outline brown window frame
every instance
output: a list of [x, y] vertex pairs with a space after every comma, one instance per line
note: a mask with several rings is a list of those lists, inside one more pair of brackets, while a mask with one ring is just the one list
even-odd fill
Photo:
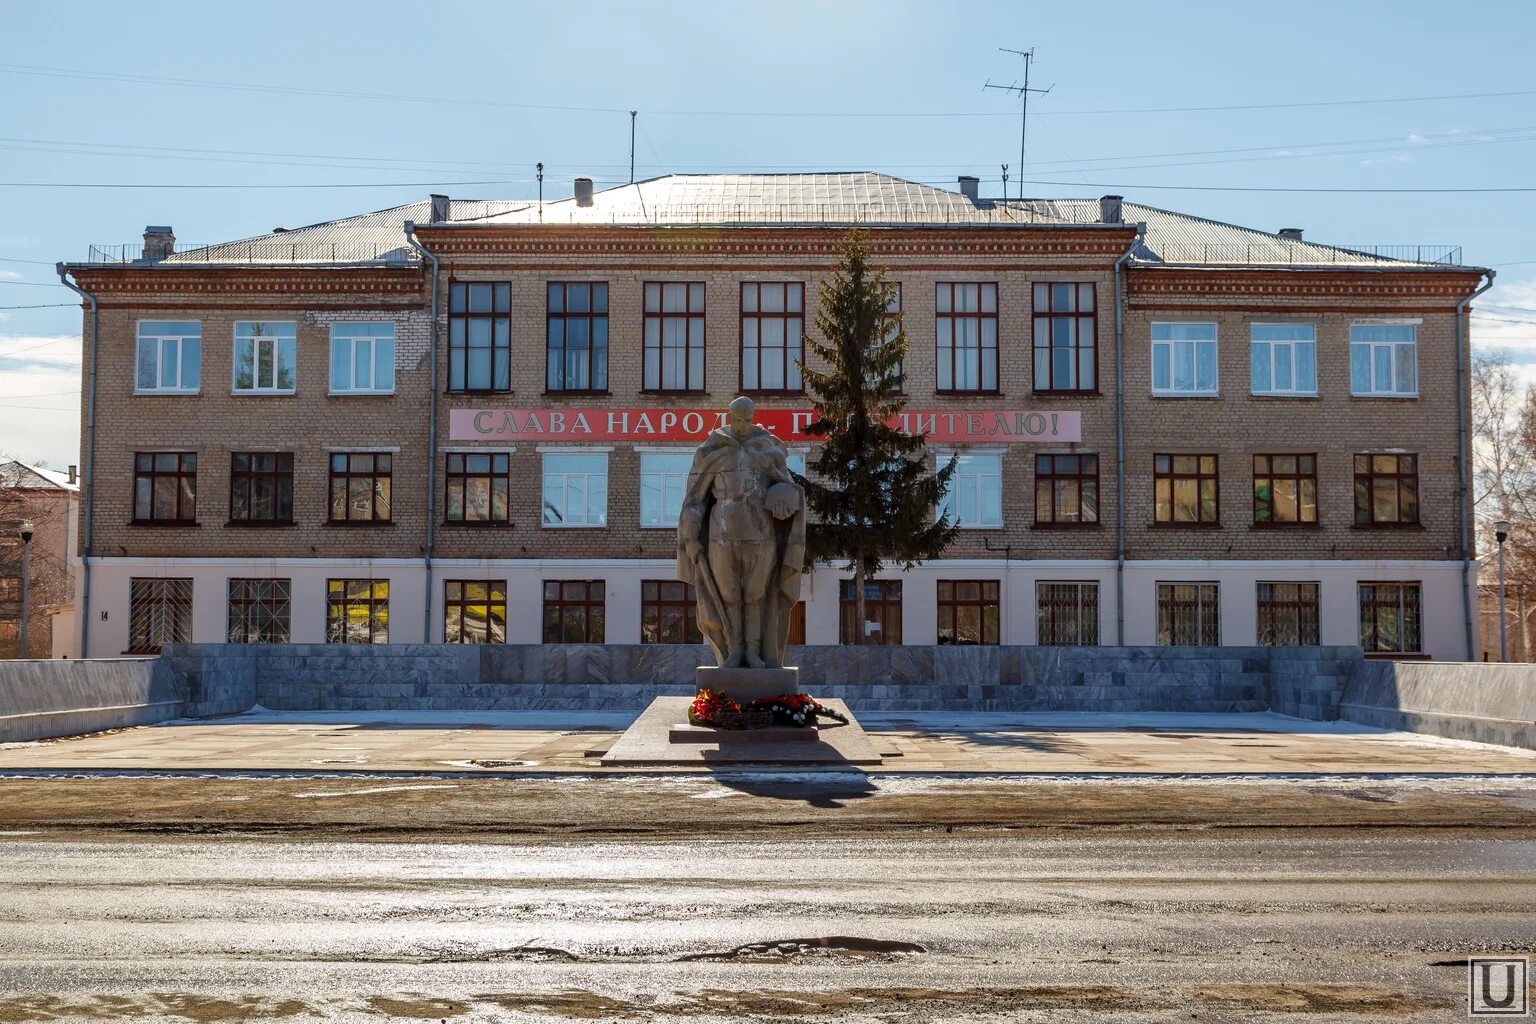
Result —
[[[1423, 590], [1421, 580], [1370, 580], [1357, 583], [1357, 600], [1359, 609], [1361, 646], [1367, 656], [1421, 656], [1423, 652]], [[1398, 648], [1381, 646], [1381, 636], [1379, 610], [1394, 607], [1401, 616], [1397, 627], [1404, 640]], [[1396, 596], [1389, 602], [1379, 590], [1397, 591]], [[1411, 638], [1414, 642], [1410, 647], [1406, 641]], [[1413, 630], [1410, 638], [1410, 622]], [[1412, 594], [1411, 604], [1407, 599]]]
[[[294, 454], [290, 452], [231, 452], [229, 522], [235, 525], [257, 524], [270, 525], [293, 525]], [[272, 516], [259, 518], [251, 514], [255, 506], [256, 486], [265, 480], [272, 488]], [[257, 459], [273, 459], [273, 469], [263, 470], [254, 468]], [[245, 515], [237, 514], [239, 500], [243, 497]], [[245, 469], [238, 467], [241, 459], [245, 459]], [[282, 510], [285, 499], [287, 515], [283, 515]]]
[[[702, 281], [644, 281], [642, 287], [642, 392], [661, 394], [682, 394], [703, 392], [706, 386], [708, 365], [707, 326], [707, 283]], [[684, 387], [666, 387], [664, 356], [669, 349], [666, 343], [668, 321], [683, 321]], [[683, 288], [685, 311], [665, 310], [667, 286]], [[653, 350], [650, 340], [652, 322], [656, 323], [656, 363], [654, 384], [651, 380], [650, 354]], [[692, 358], [695, 348], [692, 339], [696, 322], [699, 340], [697, 348], [699, 355], [698, 380], [694, 379]], [[698, 299], [698, 309], [694, 308], [695, 294]], [[655, 298], [655, 309], [651, 308], [653, 294]]]
[[[1033, 284], [1033, 348], [1032, 381], [1034, 394], [1098, 394], [1099, 347], [1097, 343], [1097, 303], [1096, 286], [1093, 282], [1044, 281]], [[1073, 322], [1072, 370], [1078, 381], [1075, 387], [1055, 386], [1055, 367], [1054, 322], [1060, 320]], [[1073, 308], [1069, 310], [1056, 310], [1056, 288], [1071, 287]], [[1082, 354], [1086, 347], [1091, 357], [1090, 369], [1091, 379], [1086, 385], [1082, 380]], [[1040, 373], [1042, 354], [1045, 360], [1047, 385], [1042, 387]], [[1086, 320], [1089, 337], [1087, 344], [1083, 343], [1083, 324]], [[1081, 309], [1085, 292], [1088, 298], [1089, 310]], [[1046, 298], [1042, 309], [1042, 292]], [[1041, 344], [1043, 327], [1045, 344]]]
[[697, 623], [694, 585], [677, 580], [642, 580], [641, 603], [641, 644], [703, 644], [704, 640]]
[[15, 603], [21, 601], [21, 577], [0, 575], [0, 603]]
[[[787, 387], [791, 372], [800, 373], [795, 363], [804, 359], [803, 339], [806, 318], [805, 299], [805, 285], [803, 281], [752, 281], [741, 283], [739, 298], [739, 372], [740, 392], [749, 395], [804, 395], [803, 376], [798, 387]], [[763, 362], [765, 349], [761, 343], [763, 322], [769, 320], [784, 320], [783, 376], [786, 386], [779, 388], [761, 387]], [[747, 352], [746, 343], [747, 326], [749, 322], [755, 323], [758, 342], [755, 348], [757, 386], [746, 385]], [[762, 291], [764, 287], [784, 288], [783, 311], [763, 312], [762, 307]], [[798, 310], [789, 310], [791, 289], [798, 294]], [[754, 295], [754, 309], [748, 312], [746, 299], [750, 289]], [[799, 331], [790, 332], [789, 321], [799, 321]], [[791, 354], [798, 351], [798, 357]]]
[[[1419, 456], [1415, 453], [1358, 453], [1354, 455], [1354, 525], [1358, 527], [1418, 527], [1421, 523], [1421, 503], [1419, 499]], [[1378, 482], [1392, 482], [1397, 517], [1392, 519], [1376, 519], [1376, 494]], [[1404, 493], [1412, 497], [1412, 517], [1403, 517]], [[1377, 470], [1377, 460], [1392, 459], [1396, 468], [1389, 470]], [[1411, 468], [1407, 472], [1402, 469], [1405, 460]]]
[[[225, 642], [245, 644], [291, 644], [292, 581], [288, 578], [243, 578], [233, 577], [228, 579], [226, 587], [227, 602]], [[252, 639], [252, 611], [266, 608], [268, 621], [274, 625], [281, 624], [281, 634], [275, 634], [269, 639]], [[254, 585], [268, 585], [270, 592], [253, 596]]]
[[[1220, 584], [1213, 581], [1156, 581], [1155, 586], [1156, 646], [1188, 646], [1213, 647], [1221, 645]], [[1177, 643], [1178, 636], [1173, 632], [1179, 625], [1173, 621], [1181, 610], [1193, 610], [1195, 618], [1194, 626], [1198, 639], [1193, 643]], [[1197, 587], [1193, 600], [1181, 599], [1171, 593], [1174, 588]], [[1170, 601], [1165, 605], [1164, 590], [1170, 590]]]
[[[389, 618], [390, 580], [373, 578], [328, 578], [326, 593], [326, 644], [366, 643], [371, 644], [388, 644]], [[353, 640], [347, 632], [338, 633], [338, 627], [346, 631], [351, 625], [350, 610], [354, 607], [367, 608], [367, 640]], [[351, 589], [358, 586], [367, 587], [366, 595], [354, 596]], [[378, 594], [382, 584], [383, 595]]]
[[[392, 452], [329, 452], [327, 462], [329, 471], [328, 484], [328, 524], [382, 524], [392, 522]], [[371, 479], [373, 483], [369, 490], [369, 517], [352, 516], [351, 482], [355, 479]], [[372, 457], [374, 469], [369, 470], [353, 469], [353, 459], [363, 456]], [[337, 482], [342, 482], [343, 507], [348, 514], [336, 517]], [[384, 515], [379, 515], [381, 480], [384, 485], [382, 497], [386, 510]], [[346, 468], [337, 470], [337, 459], [346, 459]], [[389, 460], [382, 471], [378, 468], [380, 459]]]
[[[449, 278], [449, 296], [446, 392], [452, 394], [499, 394], [511, 392], [511, 281], [467, 281]], [[475, 348], [470, 344], [471, 322], [488, 320], [490, 361], [490, 387], [479, 388], [470, 386], [470, 352]], [[491, 298], [489, 310], [471, 310], [472, 288], [489, 287]], [[498, 351], [503, 356], [502, 363], [505, 369], [505, 386], [498, 386]], [[462, 386], [454, 387], [454, 373], [460, 367], [462, 371]], [[462, 308], [456, 308], [462, 295]]]
[[[444, 525], [510, 524], [510, 453], [503, 451], [445, 452]], [[469, 517], [469, 499], [472, 481], [484, 481], [485, 496], [488, 507], [486, 516]], [[471, 469], [472, 460], [486, 459], [488, 468], [484, 470]], [[457, 498], [458, 516], [455, 518], [455, 502]], [[499, 515], [497, 502], [499, 497], [500, 502]]]
[[[877, 634], [865, 634], [865, 646], [900, 646], [902, 642], [902, 579], [866, 579], [866, 587], [877, 587], [875, 598], [866, 597], [866, 621], [880, 621], [881, 627]], [[839, 581], [839, 644], [853, 645], [853, 617], [856, 613], [852, 578]], [[892, 615], [894, 615], [894, 629], [890, 628]], [[878, 636], [874, 641], [869, 640], [870, 636]]]
[[[507, 598], [507, 584], [505, 580], [483, 579], [444, 579], [444, 642], [452, 644], [506, 644]], [[466, 625], [471, 611], [483, 614], [484, 639], [476, 639]], [[470, 596], [468, 587], [483, 587], [484, 597]]]
[[[1096, 527], [1100, 524], [1099, 511], [1099, 453], [1040, 453], [1035, 455], [1035, 525], [1050, 527]], [[1061, 485], [1069, 481], [1075, 482], [1077, 494], [1077, 518], [1058, 518], [1061, 493]], [[1063, 472], [1056, 467], [1059, 459], [1075, 459], [1078, 469], [1074, 472]], [[1042, 486], [1049, 491], [1049, 518], [1041, 518]], [[1092, 518], [1086, 517], [1084, 495], [1091, 488], [1092, 494]], [[1091, 471], [1084, 468], [1091, 461]], [[1047, 469], [1042, 472], [1043, 463]]]
[[[890, 289], [882, 318], [884, 329], [882, 339], [888, 341], [893, 335], [896, 324], [903, 311], [903, 291], [901, 282], [886, 281], [886, 286]], [[904, 364], [899, 359], [893, 371], [897, 379], [895, 394], [905, 394]]]
[[[158, 654], [165, 643], [190, 643], [192, 639], [192, 621], [194, 582], [191, 578], [135, 577], [130, 579], [129, 640], [127, 654]], [[172, 636], [158, 635], [164, 625], [169, 625]], [[141, 595], [146, 591], [154, 591], [147, 602], [141, 602]]]
[[[543, 642], [547, 644], [600, 644], [606, 642], [606, 607], [605, 580], [544, 580], [542, 614]], [[567, 609], [581, 609], [583, 640], [565, 640], [564, 624]], [[566, 597], [567, 588], [577, 585], [583, 586], [583, 594], [577, 597]], [[595, 609], [598, 617], [597, 639], [593, 639], [593, 613]], [[552, 624], [550, 620], [550, 611], [556, 611], [556, 621]], [[555, 632], [550, 631], [553, 624], [556, 628]]]
[[[1319, 491], [1316, 453], [1256, 453], [1252, 459], [1253, 485], [1253, 520], [1256, 525], [1281, 527], [1290, 526], [1313, 526], [1319, 523], [1318, 501]], [[1277, 517], [1276, 484], [1282, 482], [1294, 485], [1297, 519], [1282, 519]], [[1291, 471], [1279, 468], [1276, 460], [1293, 459]], [[1269, 481], [1267, 496], [1261, 493], [1262, 481]], [[1307, 484], [1310, 484], [1310, 506], [1307, 501]], [[1310, 518], [1305, 514], [1310, 507]]]
[[[134, 452], [133, 490], [131, 495], [132, 525], [170, 525], [197, 526], [196, 512], [197, 494], [197, 453], [186, 451]], [[160, 480], [171, 480], [175, 512], [171, 517], [155, 517], [155, 491]], [[140, 483], [148, 484], [146, 516], [140, 516], [141, 507], [139, 497]], [[175, 457], [176, 467], [162, 470], [159, 464], [164, 457]]]
[[[1220, 502], [1219, 455], [1211, 453], [1154, 453], [1154, 525], [1178, 527], [1208, 527], [1220, 525]], [[1192, 520], [1175, 518], [1176, 507], [1175, 496], [1179, 482], [1195, 481], [1197, 518]], [[1196, 459], [1194, 472], [1178, 469], [1180, 459]], [[1205, 516], [1207, 500], [1204, 492], [1206, 483], [1210, 484], [1210, 503], [1212, 510], [1210, 517]], [[1165, 492], [1167, 511], [1166, 518], [1163, 509]], [[1208, 458], [1211, 468], [1207, 471], [1205, 467]]]
[[[997, 579], [941, 579], [936, 581], [938, 630], [937, 643], [941, 645], [975, 646], [994, 646], [1000, 644], [1001, 619], [1001, 582]], [[959, 639], [961, 617], [969, 609], [975, 609], [975, 622], [979, 639], [971, 642]], [[961, 589], [976, 586], [975, 597], [961, 596]], [[946, 618], [949, 636], [946, 640]]]
[[[1260, 646], [1311, 647], [1320, 646], [1320, 583], [1313, 581], [1261, 581], [1256, 582], [1257, 642]], [[1277, 587], [1296, 588], [1295, 596], [1277, 596], [1271, 588]], [[1276, 639], [1277, 631], [1287, 630], [1286, 636]], [[1288, 626], [1295, 625], [1293, 642]]]
[[[948, 395], [1000, 395], [1000, 298], [998, 282], [972, 281], [936, 281], [935, 302], [936, 331], [935, 336], [935, 393]], [[956, 387], [957, 352], [968, 351], [954, 345], [956, 320], [975, 320], [977, 324], [977, 387]], [[978, 288], [977, 311], [955, 311], [955, 288]], [[949, 386], [942, 386], [937, 366], [947, 359], [949, 363]], [[992, 383], [990, 387], [986, 386], [987, 361], [985, 355], [989, 349], [992, 353], [991, 369]], [[949, 343], [946, 350], [940, 325], [949, 324]], [[985, 343], [987, 321], [992, 325], [992, 343], [990, 348]], [[984, 309], [989, 288], [992, 300], [990, 312]], [[940, 295], [947, 295], [947, 301], [940, 301]]]
[[[1040, 646], [1096, 646], [1100, 643], [1099, 586], [1098, 581], [1070, 580], [1037, 580], [1036, 585], [1036, 644]], [[1046, 588], [1072, 588], [1070, 600], [1054, 591]], [[1060, 639], [1065, 628], [1073, 630], [1072, 641]], [[1082, 635], [1086, 627], [1091, 627], [1091, 639], [1085, 639]], [[1071, 623], [1066, 622], [1070, 610]]]
[[[609, 314], [609, 285], [607, 281], [558, 281], [546, 281], [545, 391], [552, 394], [608, 394]], [[566, 376], [566, 356], [571, 350], [568, 344], [569, 324], [574, 321], [587, 323], [586, 368], [587, 387], [557, 386], [550, 376], [556, 365], [551, 358], [555, 350], [551, 343], [552, 326], [555, 320], [561, 321], [561, 358], [558, 364], [562, 383]], [[571, 288], [586, 289], [588, 308], [584, 311], [570, 311]], [[558, 311], [553, 308], [552, 300], [557, 287], [560, 291], [562, 308]], [[598, 290], [602, 293], [602, 310], [596, 310]], [[597, 343], [598, 321], [601, 321], [602, 344]]]

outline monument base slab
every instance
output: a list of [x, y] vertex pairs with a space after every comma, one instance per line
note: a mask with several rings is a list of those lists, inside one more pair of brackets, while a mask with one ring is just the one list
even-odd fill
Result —
[[670, 743], [677, 744], [699, 743], [738, 746], [745, 746], [792, 742], [815, 742], [818, 738], [818, 728], [814, 726], [774, 726], [752, 729], [728, 730], [690, 724], [678, 724], [671, 727], [668, 738]]
[[799, 693], [799, 669], [792, 667], [756, 669], [744, 667], [701, 666], [695, 671], [698, 688], [727, 693], [734, 700], [744, 706], [759, 698]]
[[604, 767], [705, 767], [733, 764], [799, 765], [824, 767], [881, 765], [883, 758], [842, 701], [828, 700], [822, 703], [848, 716], [848, 725], [825, 720], [814, 730], [793, 730], [803, 735], [756, 742], [733, 742], [753, 731], [709, 730], [713, 735], [700, 742], [673, 742], [674, 731], [683, 729], [692, 700], [687, 697], [657, 697], [599, 761]]

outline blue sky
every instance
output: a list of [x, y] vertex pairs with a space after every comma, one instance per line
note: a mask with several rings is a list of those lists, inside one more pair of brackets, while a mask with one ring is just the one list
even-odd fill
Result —
[[[1026, 195], [1097, 195], [1112, 188], [1132, 200], [1271, 230], [1300, 225], [1311, 239], [1344, 243], [1446, 243], [1464, 246], [1466, 260], [1500, 271], [1474, 332], [1475, 344], [1508, 348], [1536, 380], [1536, 194], [1354, 194], [1175, 190], [1156, 188], [1474, 188], [1536, 185], [1536, 79], [1530, 61], [1536, 6], [1512, 0], [1459, 9], [1440, 2], [1140, 3], [693, 2], [635, 3], [156, 3], [145, 3], [5, 4], [0, 59], [0, 307], [65, 302], [50, 263], [84, 258], [89, 244], [137, 242], [145, 224], [172, 224], [182, 242], [217, 241], [408, 202], [435, 190], [466, 198], [532, 196], [534, 162], [546, 163], [546, 196], [565, 196], [578, 173], [609, 182], [627, 180], [629, 108], [641, 111], [636, 174], [721, 170], [871, 169], [950, 186], [958, 174], [978, 174], [995, 195], [1002, 161], [1018, 173], [1017, 101], [981, 85], [1020, 78], [1019, 60], [996, 47], [1038, 48], [1033, 84], [1054, 87], [1031, 106]], [[79, 314], [75, 308], [0, 309], [0, 453], [60, 466], [78, 459]], [[304, 186], [293, 188], [96, 189], [20, 187], [22, 182]], [[1354, 105], [1336, 101], [1518, 92], [1531, 94]], [[151, 83], [123, 75], [185, 80], [201, 84]]]

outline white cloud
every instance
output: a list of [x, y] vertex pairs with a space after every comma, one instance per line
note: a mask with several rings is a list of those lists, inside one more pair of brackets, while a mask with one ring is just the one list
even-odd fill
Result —
[[68, 335], [42, 336], [0, 335], [0, 453], [27, 461], [42, 460], [57, 467], [79, 462], [79, 440], [81, 357], [79, 336]]
[[7, 279], [12, 280], [19, 279], [23, 276], [18, 272], [7, 270], [0, 270], [0, 279]]

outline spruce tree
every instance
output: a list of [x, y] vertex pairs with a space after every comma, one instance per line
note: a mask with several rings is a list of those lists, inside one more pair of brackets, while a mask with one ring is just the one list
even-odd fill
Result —
[[803, 345], [817, 357], [818, 366], [800, 364], [815, 416], [805, 433], [823, 440], [803, 479], [809, 518], [807, 545], [810, 560], [843, 562], [854, 578], [856, 644], [865, 642], [865, 581], [889, 562], [910, 568], [919, 561], [938, 556], [956, 536], [957, 525], [934, 512], [955, 470], [955, 459], [935, 472], [928, 470], [926, 436], [905, 434], [890, 424], [906, 406], [901, 387], [908, 344], [899, 313], [886, 312], [893, 285], [886, 281], [885, 269], [871, 266], [868, 239], [856, 229], [844, 239], [835, 273], [821, 286], [815, 323], [819, 337], [807, 334]]

